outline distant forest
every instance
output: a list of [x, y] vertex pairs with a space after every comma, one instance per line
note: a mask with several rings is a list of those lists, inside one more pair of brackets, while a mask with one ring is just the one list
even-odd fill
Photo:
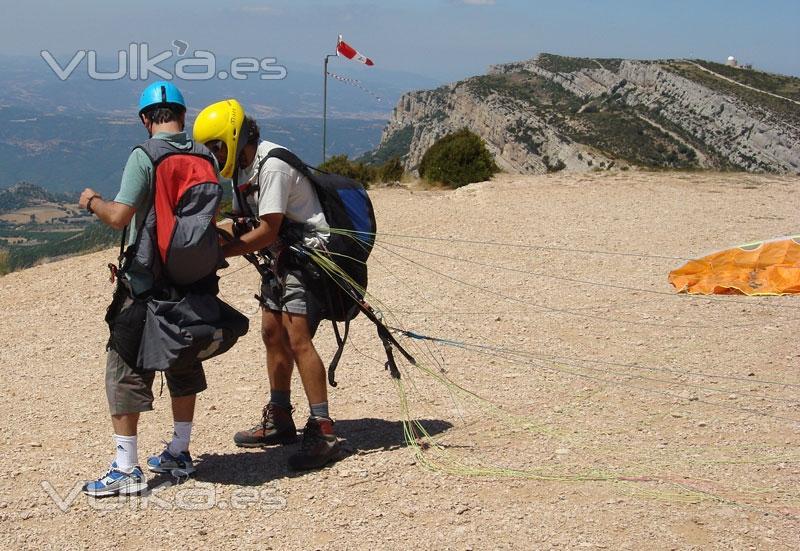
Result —
[[97, 222], [95, 222], [75, 232], [57, 231], [47, 231], [40, 229], [43, 225], [35, 225], [29, 230], [19, 231], [0, 229], [0, 237], [13, 235], [36, 239], [38, 243], [31, 245], [12, 245], [6, 248], [0, 248], [0, 275], [26, 268], [48, 260], [105, 249], [112, 246], [120, 240], [120, 233]]

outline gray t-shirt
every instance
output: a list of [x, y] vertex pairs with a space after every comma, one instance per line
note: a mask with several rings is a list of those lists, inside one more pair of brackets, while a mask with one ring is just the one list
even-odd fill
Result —
[[[329, 228], [316, 193], [311, 182], [301, 173], [280, 159], [270, 158], [265, 163], [258, 175], [258, 193], [247, 198], [251, 208], [259, 217], [282, 212], [288, 220], [306, 225], [304, 242], [308, 246], [317, 248], [329, 238]], [[249, 182], [254, 183], [259, 166], [270, 150], [283, 146], [263, 140], [258, 146], [255, 159], [251, 166], [239, 172], [239, 183]]]

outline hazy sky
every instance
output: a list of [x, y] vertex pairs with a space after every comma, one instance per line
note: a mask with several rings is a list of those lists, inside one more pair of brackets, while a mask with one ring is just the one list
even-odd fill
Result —
[[66, 2], [62, 0], [3, 0], [0, 28], [0, 53], [37, 55], [43, 49], [66, 56], [79, 49], [96, 49], [101, 55], [111, 55], [131, 42], [149, 42], [152, 49], [166, 49], [174, 38], [186, 40], [192, 49], [207, 49], [226, 56], [276, 57], [280, 60], [319, 64], [324, 53], [332, 51], [338, 33], [385, 69], [414, 72], [444, 81], [484, 72], [489, 64], [525, 59], [541, 51], [577, 56], [645, 58], [696, 57], [721, 61], [731, 54], [762, 69], [800, 76], [800, 0], [749, 1], [627, 0], [606, 1], [550, 0], [544, 2], [515, 0], [414, 0], [375, 2], [306, 0], [245, 1], [199, 0], [184, 2], [167, 0], [126, 2], [91, 0]]

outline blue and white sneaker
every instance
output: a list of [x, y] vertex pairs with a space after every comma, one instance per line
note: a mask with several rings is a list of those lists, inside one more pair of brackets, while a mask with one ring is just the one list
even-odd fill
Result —
[[117, 495], [127, 495], [140, 493], [147, 489], [147, 479], [140, 467], [136, 466], [131, 473], [126, 473], [118, 469], [116, 462], [112, 462], [111, 466], [108, 472], [97, 480], [88, 482], [83, 486], [82, 490], [85, 494], [96, 497], [103, 497]]
[[158, 456], [151, 456], [147, 461], [148, 468], [151, 472], [160, 473], [169, 473], [184, 476], [188, 476], [196, 472], [191, 455], [188, 451], [181, 452], [177, 457], [171, 454], [167, 448]]

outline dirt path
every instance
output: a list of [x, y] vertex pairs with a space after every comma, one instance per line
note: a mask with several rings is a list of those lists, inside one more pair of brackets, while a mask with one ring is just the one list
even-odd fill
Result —
[[793, 103], [800, 106], [800, 101], [759, 89], [746, 84], [742, 83], [718, 73], [695, 62], [690, 60], [685, 60], [686, 62], [691, 64], [700, 69], [721, 79], [742, 87], [764, 94]]
[[676, 133], [666, 129], [661, 125], [649, 119], [643, 115], [637, 113], [636, 115], [644, 122], [650, 125], [673, 138], [680, 143], [694, 151], [698, 160], [700, 168], [701, 167], [707, 168], [711, 166], [706, 155], [700, 150], [696, 148]]
[[[795, 297], [706, 299], [672, 295], [665, 276], [680, 260], [727, 246], [797, 232], [799, 178], [704, 173], [649, 173], [631, 172], [505, 177], [453, 191], [383, 189], [372, 191], [382, 236], [370, 262], [372, 300], [394, 325], [460, 342], [455, 346], [403, 339], [428, 372], [405, 365], [403, 383], [411, 411], [441, 445], [418, 457], [404, 444], [399, 391], [382, 366], [380, 346], [369, 323], [357, 319], [331, 395], [332, 412], [350, 455], [326, 470], [298, 476], [285, 469], [290, 448], [244, 451], [232, 445], [232, 433], [256, 421], [267, 392], [255, 300], [257, 274], [237, 259], [221, 280], [223, 298], [250, 315], [254, 328], [232, 351], [206, 364], [210, 389], [199, 398], [192, 451], [198, 462], [197, 478], [179, 486], [158, 486], [170, 480], [150, 479], [156, 491], [148, 497], [97, 502], [68, 493], [107, 466], [113, 451], [103, 381], [105, 329], [101, 318], [110, 293], [105, 265], [116, 257], [112, 249], [0, 277], [0, 416], [0, 549], [42, 548], [377, 549], [799, 549], [800, 543], [800, 417], [797, 339], [800, 305]], [[156, 398], [156, 411], [143, 415], [139, 439], [141, 459], [160, 450], [171, 429], [168, 397]], [[323, 326], [315, 341], [325, 359], [336, 349], [331, 330]], [[489, 401], [481, 401], [435, 382], [440, 373]], [[299, 425], [308, 411], [296, 379], [293, 400]], [[421, 458], [438, 462], [440, 470], [425, 469]], [[465, 476], [483, 470], [492, 469], [492, 476]]]

